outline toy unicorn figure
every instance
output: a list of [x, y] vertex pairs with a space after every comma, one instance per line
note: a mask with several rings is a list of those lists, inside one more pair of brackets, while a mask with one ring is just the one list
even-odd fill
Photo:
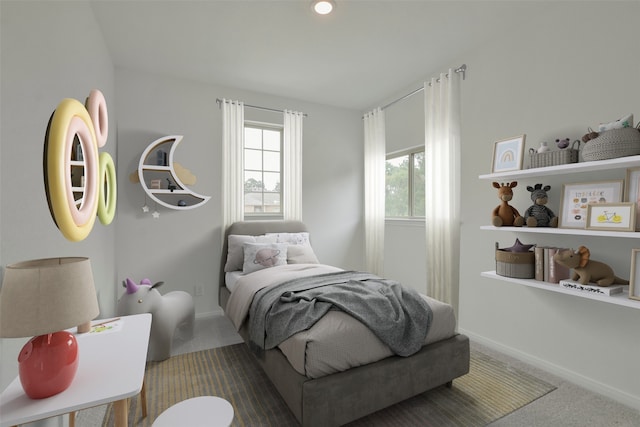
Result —
[[176, 329], [183, 326], [189, 337], [193, 337], [193, 332], [195, 316], [195, 308], [192, 296], [185, 291], [175, 291], [162, 295], [155, 288], [160, 286], [165, 282], [158, 282], [152, 285], [150, 279], [143, 279], [139, 285], [128, 278], [122, 284], [127, 290], [118, 301], [117, 306], [118, 315], [126, 315], [146, 313], [151, 313], [152, 321], [147, 359], [155, 361], [163, 360], [170, 357], [172, 340]]

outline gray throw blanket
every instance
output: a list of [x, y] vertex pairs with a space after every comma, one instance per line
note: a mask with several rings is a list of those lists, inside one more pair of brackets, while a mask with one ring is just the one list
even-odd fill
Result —
[[402, 286], [398, 282], [382, 279], [370, 273], [347, 271], [331, 273], [295, 279], [276, 286], [264, 288], [255, 294], [250, 311], [250, 345], [256, 352], [273, 348], [296, 333], [311, 328], [329, 309], [339, 309], [349, 314], [364, 324], [397, 355], [408, 356], [419, 350], [423, 345], [432, 320], [433, 314], [428, 304], [415, 290]]

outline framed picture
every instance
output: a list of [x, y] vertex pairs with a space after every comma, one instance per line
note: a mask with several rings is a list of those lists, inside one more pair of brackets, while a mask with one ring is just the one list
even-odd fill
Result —
[[625, 196], [624, 201], [634, 203], [636, 206], [636, 214], [635, 231], [640, 231], [640, 167], [635, 168], [631, 168], [627, 169], [626, 173], [625, 188]]
[[589, 204], [587, 208], [587, 212], [586, 229], [595, 230], [620, 231], [635, 231], [636, 207], [635, 203], [625, 202], [620, 203], [607, 203]]
[[640, 300], [640, 249], [632, 249], [631, 260], [631, 267], [629, 291], [629, 298], [633, 299]]
[[491, 172], [494, 173], [521, 170], [523, 164], [525, 140], [526, 135], [524, 134], [519, 136], [495, 142], [494, 147]]
[[607, 203], [622, 203], [623, 181], [621, 180], [608, 181], [585, 183], [564, 184], [562, 189], [559, 222], [558, 227], [563, 228], [580, 228], [584, 229], [586, 225], [587, 210], [588, 204]]

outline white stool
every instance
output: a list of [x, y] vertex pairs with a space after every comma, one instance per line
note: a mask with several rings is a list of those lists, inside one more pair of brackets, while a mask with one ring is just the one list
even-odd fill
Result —
[[175, 427], [179, 426], [200, 427], [229, 427], [234, 417], [234, 411], [232, 405], [224, 399], [212, 396], [202, 396], [182, 401], [170, 407], [160, 414], [153, 423], [151, 427]]

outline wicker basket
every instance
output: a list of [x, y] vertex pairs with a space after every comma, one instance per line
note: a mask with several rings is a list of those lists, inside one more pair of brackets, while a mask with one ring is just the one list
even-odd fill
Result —
[[535, 255], [533, 251], [525, 252], [512, 252], [496, 249], [495, 253], [496, 261], [496, 274], [507, 277], [526, 279], [531, 279], [535, 277]]
[[640, 154], [640, 133], [639, 129], [633, 128], [624, 128], [622, 129], [615, 129], [603, 132], [596, 138], [589, 140], [584, 147], [582, 151], [582, 156], [585, 161], [593, 161], [611, 159], [620, 157], [631, 156]]
[[530, 159], [529, 168], [535, 168], [551, 166], [573, 163], [577, 163], [579, 158], [579, 147], [580, 141], [576, 140], [570, 148], [539, 153], [535, 153], [529, 154]]

